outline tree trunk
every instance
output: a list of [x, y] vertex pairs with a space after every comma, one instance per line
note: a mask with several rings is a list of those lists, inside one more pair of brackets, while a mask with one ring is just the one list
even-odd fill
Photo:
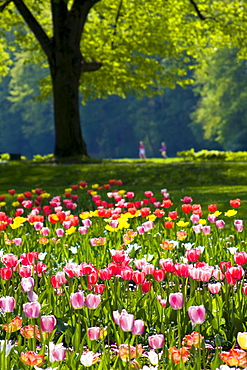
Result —
[[53, 88], [54, 110], [55, 138], [55, 147], [54, 154], [58, 157], [69, 157], [81, 155], [88, 156], [86, 145], [83, 139], [80, 122], [79, 105], [79, 83], [81, 71], [80, 62], [79, 58], [73, 58], [70, 54], [65, 55], [63, 52], [63, 55], [56, 55], [55, 59], [56, 63], [50, 66]]

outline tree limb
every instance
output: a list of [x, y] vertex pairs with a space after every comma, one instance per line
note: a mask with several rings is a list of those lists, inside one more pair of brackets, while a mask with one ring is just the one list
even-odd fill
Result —
[[205, 20], [207, 19], [200, 11], [197, 5], [194, 0], [189, 0], [193, 6], [198, 16], [201, 20]]
[[51, 60], [52, 56], [52, 52], [51, 41], [47, 35], [42, 27], [37, 20], [33, 15], [29, 9], [22, 0], [12, 0], [20, 14], [23, 18], [37, 39], [43, 49], [49, 60]]
[[5, 8], [5, 7], [9, 6], [7, 5], [13, 1], [11, 0], [9, 0], [7, 1], [0, 6], [0, 12], [3, 12]]
[[102, 63], [100, 62], [95, 61], [87, 62], [83, 61], [81, 64], [81, 72], [91, 72], [99, 70], [102, 66]]

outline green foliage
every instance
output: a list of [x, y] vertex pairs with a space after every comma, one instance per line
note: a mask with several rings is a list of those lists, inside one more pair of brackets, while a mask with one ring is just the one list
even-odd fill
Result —
[[223, 152], [225, 151], [211, 150], [202, 150], [198, 152], [196, 152], [193, 148], [191, 149], [186, 151], [182, 151], [177, 153], [177, 156], [185, 161], [209, 161], [213, 160], [222, 161], [247, 161], [247, 152], [233, 152], [229, 151]]
[[[239, 36], [244, 32], [246, 25], [246, 3], [241, 1], [229, 1], [219, 0], [210, 2], [204, 1], [198, 4], [200, 16], [191, 2], [185, 2], [181, 0], [158, 0], [154, 3], [150, 0], [146, 1], [144, 6], [142, 0], [121, 1], [113, 3], [109, 0], [101, 0], [92, 8], [86, 21], [81, 40], [81, 51], [86, 61], [98, 61], [102, 62], [102, 68], [93, 73], [84, 73], [81, 80], [82, 86], [83, 99], [105, 97], [112, 94], [116, 94], [124, 97], [129, 93], [134, 93], [140, 96], [156, 94], [161, 87], [174, 87], [176, 82], [183, 86], [193, 82], [187, 73], [187, 64], [192, 58], [201, 60], [204, 54], [210, 54], [223, 45], [236, 44], [242, 47], [239, 52], [241, 57], [245, 57], [247, 48], [245, 38]], [[0, 52], [2, 62], [5, 61], [10, 48], [14, 52], [20, 50], [25, 51], [25, 59], [43, 66], [47, 66], [43, 52], [33, 34], [29, 31], [20, 15], [15, 10], [14, 2], [10, 2], [4, 10], [0, 19], [2, 53]], [[44, 1], [37, 2], [26, 1], [27, 6], [49, 37], [53, 34], [50, 10], [50, 5]], [[51, 90], [50, 79], [44, 79], [42, 86], [43, 95], [47, 95]], [[6, 46], [6, 35], [12, 29], [15, 36], [8, 42], [9, 50]], [[73, 1], [68, 3], [68, 9], [71, 9]], [[237, 16], [239, 22], [234, 22]]]
[[36, 162], [50, 161], [50, 160], [54, 159], [54, 155], [52, 154], [48, 154], [43, 156], [38, 154], [33, 156], [33, 161]]
[[247, 83], [246, 65], [246, 61], [237, 59], [237, 49], [225, 49], [218, 52], [213, 56], [207, 58], [207, 62], [200, 71], [195, 72], [196, 82], [195, 92], [199, 94], [199, 100], [196, 109], [191, 115], [193, 121], [191, 127], [195, 134], [198, 129], [198, 125], [203, 130], [205, 139], [220, 143], [223, 149], [234, 151], [247, 149], [247, 130], [246, 126], [247, 114], [246, 102], [247, 96], [246, 81]]

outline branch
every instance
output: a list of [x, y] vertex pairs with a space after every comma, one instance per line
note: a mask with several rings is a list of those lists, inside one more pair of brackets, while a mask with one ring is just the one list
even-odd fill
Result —
[[5, 8], [6, 7], [7, 7], [9, 3], [11, 3], [12, 0], [8, 0], [0, 6], [0, 12], [3, 12]]
[[87, 62], [83, 61], [81, 64], [81, 72], [93, 72], [98, 70], [102, 67], [102, 63], [100, 62], [95, 61]]
[[43, 49], [49, 60], [51, 60], [52, 56], [51, 40], [49, 38], [45, 32], [42, 27], [25, 4], [24, 4], [23, 0], [12, 0], [20, 14], [23, 18], [37, 39]]
[[116, 16], [115, 21], [115, 23], [113, 27], [114, 27], [114, 35], [116, 34], [116, 30], [118, 21], [120, 16], [120, 13], [122, 6], [123, 1], [121, 0], [120, 0]]
[[200, 11], [197, 5], [194, 0], [189, 0], [193, 6], [198, 16], [201, 20], [205, 20], [207, 19]]

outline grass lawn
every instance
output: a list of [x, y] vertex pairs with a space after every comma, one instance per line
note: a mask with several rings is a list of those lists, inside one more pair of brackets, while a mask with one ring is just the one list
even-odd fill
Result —
[[53, 195], [59, 194], [72, 185], [77, 184], [81, 181], [86, 181], [91, 185], [97, 183], [101, 185], [107, 183], [109, 179], [121, 179], [123, 182], [123, 186], [126, 191], [134, 191], [140, 198], [145, 190], [151, 190], [157, 195], [162, 188], [167, 188], [171, 195], [171, 199], [177, 203], [183, 196], [188, 195], [193, 197], [194, 203], [201, 203], [203, 207], [211, 203], [216, 203], [220, 206], [228, 207], [230, 199], [240, 198], [242, 201], [242, 206], [239, 212], [239, 216], [243, 218], [247, 218], [245, 210], [247, 209], [247, 163], [233, 162], [210, 162], [202, 162], [188, 163], [169, 158], [168, 160], [157, 159], [144, 161], [127, 159], [111, 161], [105, 160], [100, 163], [84, 164], [52, 164], [29, 162], [12, 162], [0, 163], [0, 195], [7, 194], [8, 189], [15, 188], [18, 193], [39, 187], [49, 192]]

